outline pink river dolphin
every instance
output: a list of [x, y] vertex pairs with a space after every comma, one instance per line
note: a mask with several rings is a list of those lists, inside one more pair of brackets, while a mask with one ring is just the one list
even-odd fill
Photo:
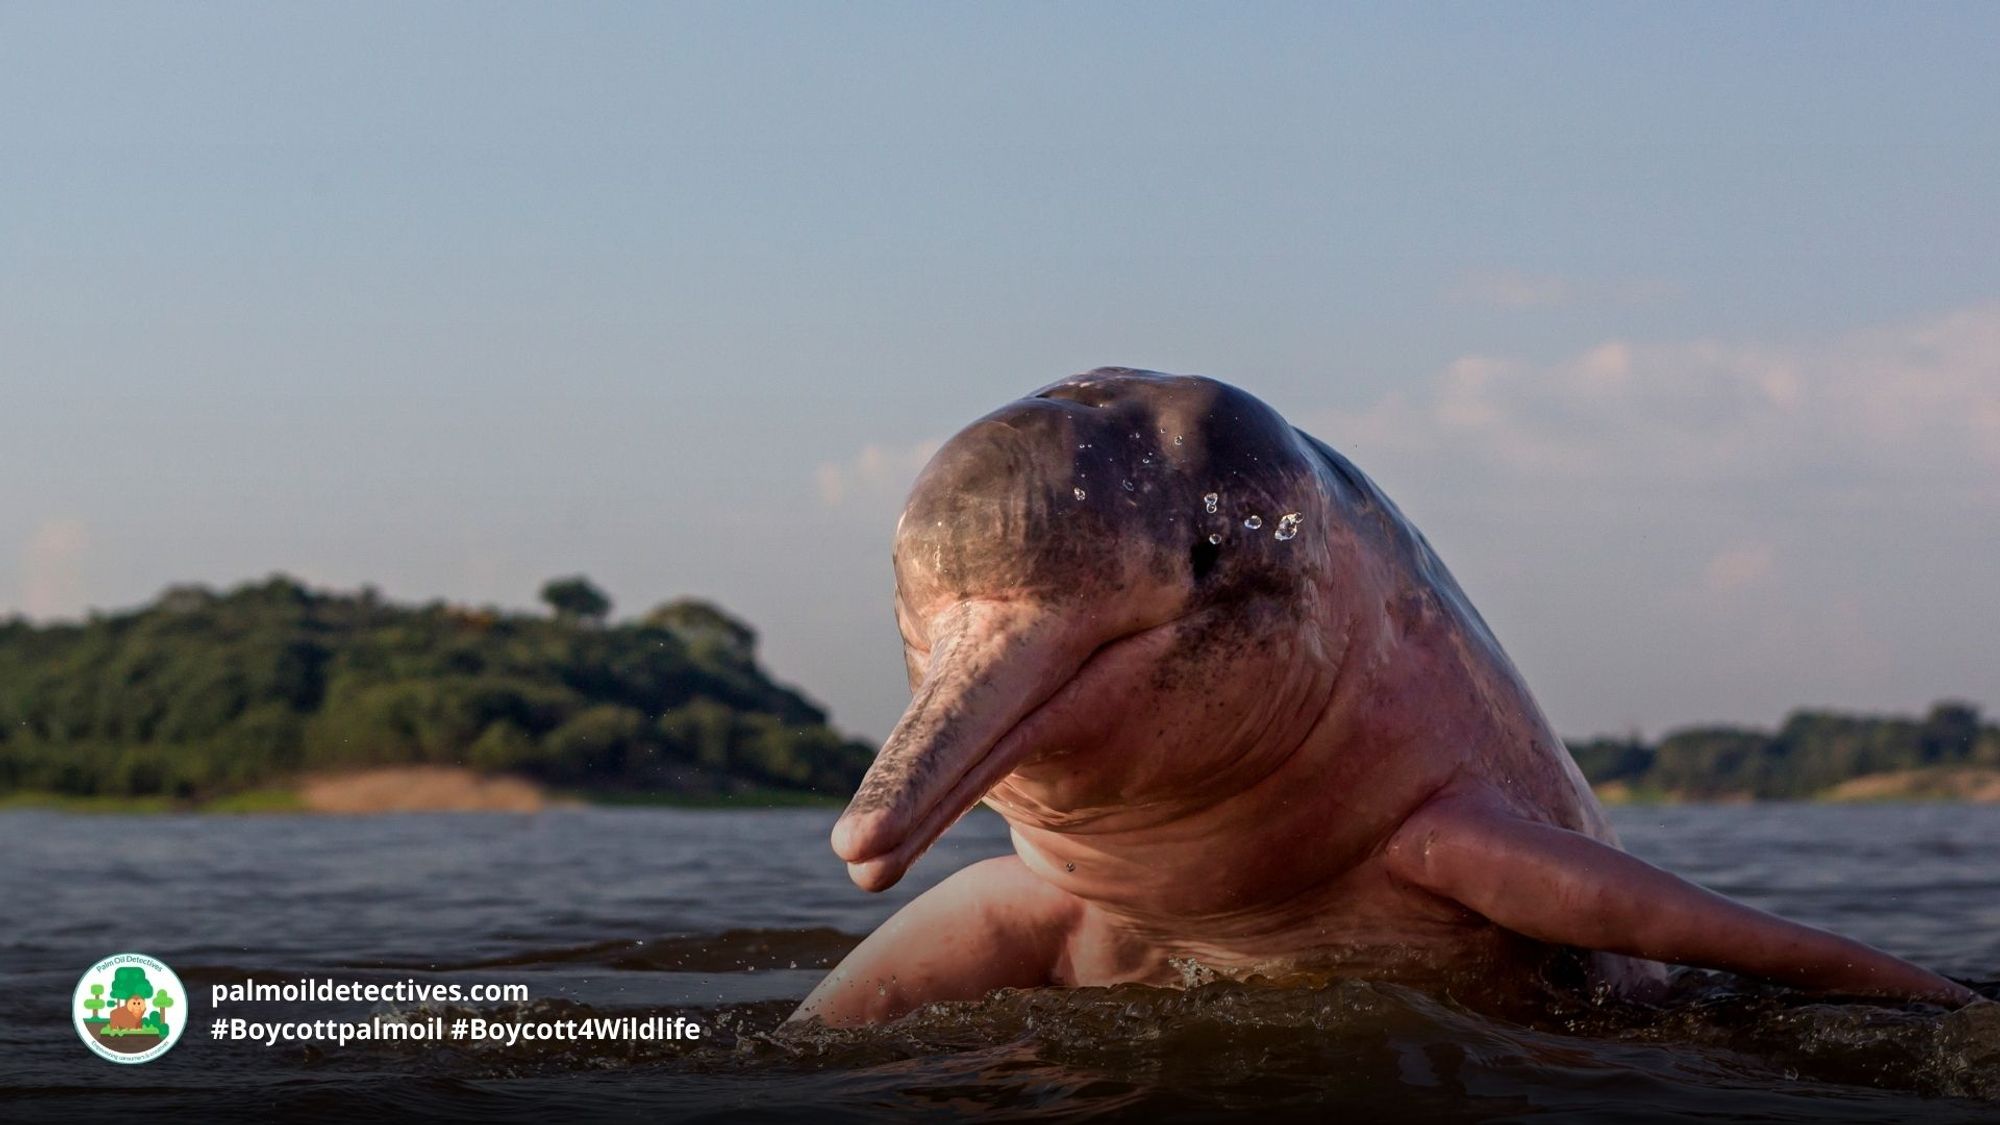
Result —
[[848, 1024], [889, 1020], [928, 1002], [973, 999], [999, 988], [1183, 982], [1189, 972], [1280, 980], [1355, 975], [1461, 992], [1527, 983], [1644, 994], [1664, 979], [1663, 962], [1716, 968], [1827, 992], [1960, 1004], [1975, 998], [1964, 986], [1855, 941], [1776, 917], [1707, 891], [1627, 854], [1521, 677], [1423, 537], [1365, 474], [1249, 394], [1212, 379], [1103, 368], [1054, 384], [972, 423], [941, 448], [916, 482], [895, 534], [896, 605], [914, 697], [833, 831], [833, 846], [862, 890], [887, 889], [962, 815], [982, 800], [1009, 822], [1014, 854], [969, 866], [911, 902], [856, 948], [804, 1002], [794, 1017]]

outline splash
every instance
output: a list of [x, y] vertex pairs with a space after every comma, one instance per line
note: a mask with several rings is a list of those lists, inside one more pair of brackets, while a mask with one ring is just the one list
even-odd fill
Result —
[[[1748, 988], [1687, 972], [1669, 998], [1651, 1005], [1601, 999], [1552, 998], [1529, 1014], [1501, 1015], [1390, 983], [1348, 980], [1298, 988], [1210, 979], [1181, 989], [1125, 985], [1109, 988], [1001, 991], [977, 1002], [929, 1005], [886, 1027], [845, 1029], [794, 1023], [740, 1038], [735, 1053], [745, 1065], [949, 1068], [948, 1059], [982, 1058], [1004, 1048], [1015, 1073], [1095, 1075], [1108, 1100], [1079, 1098], [1060, 1107], [1068, 1114], [1139, 1103], [1272, 1111], [1359, 1100], [1409, 1116], [1475, 1119], [1531, 1103], [1602, 1115], [1618, 1102], [1704, 1117], [1717, 1103], [1753, 1107], [1766, 1120], [1982, 1119], [2000, 1110], [2000, 1003], [1957, 1010], [1830, 1003], [1777, 989]], [[988, 1072], [985, 1082], [1008, 1085], [1014, 1078]]]

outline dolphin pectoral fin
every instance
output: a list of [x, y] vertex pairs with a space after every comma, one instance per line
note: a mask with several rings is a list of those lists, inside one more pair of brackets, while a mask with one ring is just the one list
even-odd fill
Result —
[[1774, 916], [1716, 894], [1582, 834], [1522, 818], [1479, 796], [1450, 796], [1433, 800], [1413, 814], [1391, 839], [1384, 854], [1392, 873], [1404, 881], [1457, 903], [1503, 927], [1536, 940], [1760, 977], [1808, 990], [1898, 998], [1960, 1006], [1977, 998], [1970, 989], [1860, 942]]
[[816, 1018], [835, 1026], [885, 1022], [931, 1002], [977, 999], [998, 988], [1050, 985], [1081, 910], [1079, 901], [1034, 876], [1012, 855], [979, 862], [958, 872], [902, 908], [839, 963], [794, 1012], [787, 1022]]

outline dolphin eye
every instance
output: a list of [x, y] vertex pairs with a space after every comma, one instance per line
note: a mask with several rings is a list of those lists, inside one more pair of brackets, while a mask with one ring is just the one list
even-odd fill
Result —
[[1194, 579], [1199, 581], [1212, 571], [1219, 559], [1220, 546], [1206, 538], [1198, 538], [1191, 547], [1189, 557]]

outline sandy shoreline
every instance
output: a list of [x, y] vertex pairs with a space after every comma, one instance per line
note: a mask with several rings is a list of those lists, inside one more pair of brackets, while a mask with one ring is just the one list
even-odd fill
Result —
[[408, 766], [304, 777], [296, 787], [300, 811], [333, 814], [362, 814], [408, 812], [534, 812], [556, 805], [577, 805], [578, 801], [554, 798], [542, 786], [523, 778], [506, 775], [482, 775], [466, 769], [441, 766]]
[[[1921, 802], [2000, 803], [2000, 769], [1976, 767], [1942, 767], [1861, 775], [1800, 799], [1811, 803]], [[1698, 794], [1636, 790], [1622, 782], [1609, 782], [1594, 788], [1599, 800], [1606, 804], [1714, 804], [1727, 805], [1756, 803], [1756, 799], [1749, 793]]]

